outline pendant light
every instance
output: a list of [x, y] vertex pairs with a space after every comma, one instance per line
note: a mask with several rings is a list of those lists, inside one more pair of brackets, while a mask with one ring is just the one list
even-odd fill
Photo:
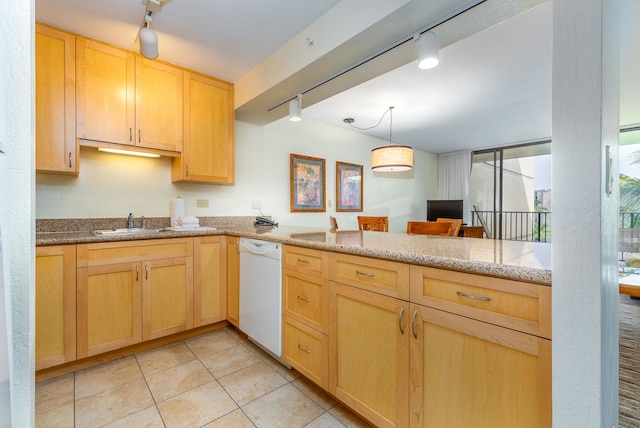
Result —
[[384, 146], [373, 149], [371, 153], [372, 171], [377, 172], [399, 172], [411, 170], [413, 167], [413, 150], [411, 147], [402, 145], [394, 145], [392, 142], [392, 111], [394, 107], [389, 107], [390, 119], [389, 144], [388, 146]]

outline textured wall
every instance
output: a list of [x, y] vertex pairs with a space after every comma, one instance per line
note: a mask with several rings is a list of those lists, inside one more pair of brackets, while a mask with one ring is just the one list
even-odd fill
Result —
[[564, 0], [553, 2], [553, 196], [553, 314], [553, 425], [557, 427], [616, 427], [618, 422], [618, 310], [617, 257], [618, 185], [615, 181], [612, 195], [607, 195], [605, 189], [606, 145], [611, 146], [612, 169], [614, 177], [618, 172], [619, 82], [618, 56], [619, 42], [619, 0]]
[[33, 0], [5, 0], [0, 3], [0, 149], [4, 151], [0, 156], [0, 228], [2, 235], [3, 268], [5, 289], [8, 293], [10, 333], [9, 338], [12, 352], [9, 356], [12, 410], [12, 424], [16, 427], [33, 427], [33, 409], [31, 405], [34, 388], [34, 348], [32, 315], [34, 300], [34, 236], [33, 231], [34, 217], [32, 211], [33, 202], [32, 191], [34, 183], [33, 164], [33, 86]]

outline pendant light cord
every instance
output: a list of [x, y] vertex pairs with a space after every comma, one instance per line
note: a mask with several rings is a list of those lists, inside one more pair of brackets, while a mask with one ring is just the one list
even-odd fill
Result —
[[383, 114], [375, 125], [369, 127], [365, 127], [363, 128], [353, 125], [354, 119], [350, 118], [343, 119], [343, 122], [347, 123], [350, 126], [356, 129], [361, 130], [367, 130], [375, 128], [379, 126], [386, 114], [391, 112], [394, 107], [389, 107]]

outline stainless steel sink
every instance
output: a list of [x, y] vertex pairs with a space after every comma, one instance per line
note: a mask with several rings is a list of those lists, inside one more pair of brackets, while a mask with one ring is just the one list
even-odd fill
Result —
[[135, 234], [154, 233], [158, 233], [161, 229], [158, 229], [134, 228], [120, 228], [122, 229], [99, 230], [93, 231], [97, 235], [118, 235]]

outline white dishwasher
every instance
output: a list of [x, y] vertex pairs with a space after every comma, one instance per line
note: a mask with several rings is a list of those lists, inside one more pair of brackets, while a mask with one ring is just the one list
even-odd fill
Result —
[[267, 241], [245, 238], [241, 238], [239, 242], [240, 254], [240, 279], [239, 328], [255, 343], [279, 359], [281, 355], [282, 342], [281, 337], [282, 328], [281, 257], [281, 244]]

